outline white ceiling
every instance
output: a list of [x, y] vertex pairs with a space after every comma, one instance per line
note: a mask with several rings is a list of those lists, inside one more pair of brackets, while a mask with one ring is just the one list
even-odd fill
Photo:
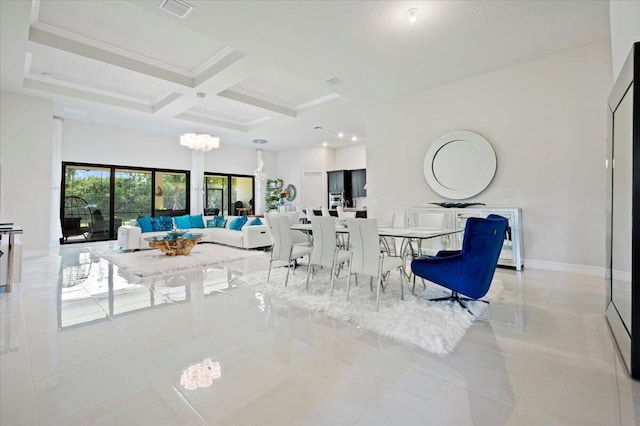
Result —
[[[363, 123], [364, 109], [372, 104], [610, 38], [608, 1], [206, 1], [184, 0], [194, 8], [183, 20], [158, 8], [162, 0], [98, 1], [4, 1], [0, 2], [0, 83], [3, 90], [53, 99], [56, 116], [177, 135], [186, 131], [210, 132], [221, 137], [221, 142], [250, 147], [253, 138], [269, 139], [265, 150], [317, 145], [327, 141], [332, 147], [344, 146], [352, 134], [367, 142]], [[416, 24], [409, 23], [407, 9], [418, 8]], [[206, 92], [205, 100], [198, 104], [196, 92]], [[336, 76], [341, 82], [333, 86], [324, 82]], [[338, 139], [337, 132], [342, 130], [349, 138]]]

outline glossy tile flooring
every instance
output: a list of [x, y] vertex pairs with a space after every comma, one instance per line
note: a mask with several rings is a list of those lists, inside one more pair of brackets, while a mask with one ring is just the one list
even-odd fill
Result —
[[[640, 382], [630, 381], [615, 350], [604, 316], [603, 280], [595, 277], [530, 269], [520, 273], [500, 268], [497, 273], [505, 288], [483, 317], [475, 322], [451, 356], [435, 356], [344, 323], [229, 284], [229, 278], [266, 268], [269, 262], [248, 260], [196, 272], [129, 281], [95, 253], [107, 245], [95, 244], [65, 246], [48, 257], [24, 259], [22, 282], [12, 293], [0, 294], [0, 424], [7, 425], [506, 425], [632, 425], [640, 423]], [[187, 391], [180, 383], [184, 369], [208, 359], [220, 364], [222, 375], [209, 386]]]

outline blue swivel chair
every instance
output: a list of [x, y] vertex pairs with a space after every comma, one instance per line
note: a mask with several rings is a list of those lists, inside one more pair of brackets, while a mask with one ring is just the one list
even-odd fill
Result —
[[441, 250], [435, 256], [414, 259], [411, 264], [412, 271], [415, 275], [452, 290], [452, 296], [430, 299], [436, 301], [447, 300], [456, 301], [471, 313], [467, 306], [464, 302], [481, 298], [487, 293], [492, 281], [502, 247], [508, 225], [507, 219], [498, 215], [489, 215], [486, 219], [480, 218], [469, 218], [466, 223], [461, 250]]

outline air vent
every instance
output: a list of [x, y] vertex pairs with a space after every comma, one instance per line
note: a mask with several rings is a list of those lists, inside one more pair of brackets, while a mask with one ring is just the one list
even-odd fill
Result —
[[163, 0], [159, 6], [159, 8], [173, 15], [183, 19], [189, 14], [194, 7], [179, 0]]
[[254, 139], [253, 142], [255, 144], [266, 144], [267, 142], [267, 140], [265, 139]]
[[327, 80], [325, 80], [325, 83], [331, 86], [334, 86], [343, 82], [340, 78], [334, 76], [334, 77], [331, 78]]

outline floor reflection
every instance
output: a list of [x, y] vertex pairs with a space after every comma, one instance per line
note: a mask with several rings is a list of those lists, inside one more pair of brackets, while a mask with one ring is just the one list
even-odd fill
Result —
[[119, 271], [118, 267], [102, 258], [87, 248], [63, 254], [61, 258], [58, 291], [58, 329], [60, 330], [105, 320], [125, 314], [158, 308], [168, 304], [185, 303], [192, 303], [199, 300], [203, 297], [223, 293], [231, 288], [232, 273], [228, 267], [212, 267], [166, 275], [147, 277], [132, 277], [124, 271]]

